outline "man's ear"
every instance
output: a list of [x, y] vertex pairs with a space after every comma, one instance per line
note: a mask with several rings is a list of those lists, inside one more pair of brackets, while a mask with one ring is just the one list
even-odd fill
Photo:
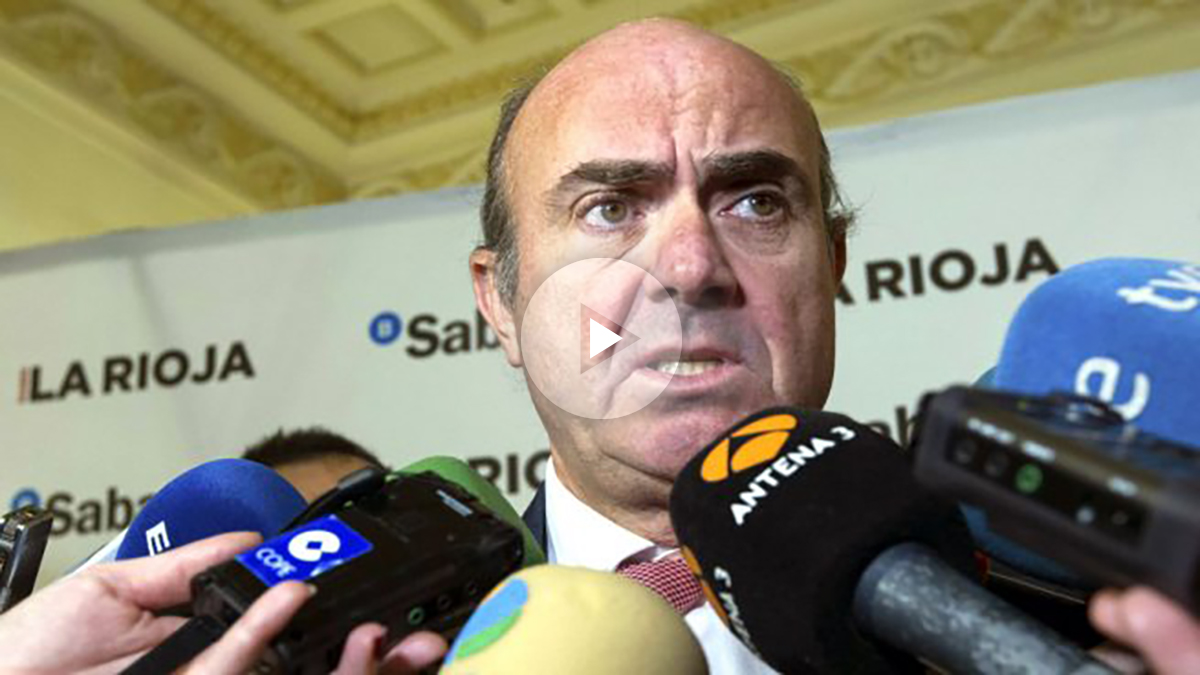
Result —
[[515, 321], [512, 310], [502, 299], [497, 283], [498, 279], [496, 270], [497, 254], [492, 250], [478, 246], [470, 255], [469, 263], [477, 309], [495, 332], [505, 353], [508, 363], [514, 367], [521, 367], [523, 363], [518, 342]]

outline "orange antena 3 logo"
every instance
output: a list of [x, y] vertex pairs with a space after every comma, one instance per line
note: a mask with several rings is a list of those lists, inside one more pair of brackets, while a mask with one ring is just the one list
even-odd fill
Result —
[[[798, 425], [798, 420], [791, 414], [779, 414], [757, 420], [738, 429], [720, 442], [706, 457], [701, 468], [701, 477], [708, 482], [717, 482], [726, 479], [731, 472], [736, 473], [769, 461], [775, 458], [784, 446], [790, 434]], [[735, 439], [745, 439], [731, 455], [730, 449]]]
[[797, 442], [788, 449], [788, 443], [799, 424], [799, 419], [790, 414], [775, 414], [753, 421], [736, 430], [714, 447], [704, 459], [701, 468], [701, 478], [707, 482], [725, 481], [731, 474], [767, 464], [751, 481], [730, 506], [734, 522], [740, 526], [761, 501], [784, 480], [792, 476], [804, 465], [840, 443], [855, 439], [855, 432], [844, 426], [835, 426], [830, 429], [831, 439], [814, 436], [803, 443]]

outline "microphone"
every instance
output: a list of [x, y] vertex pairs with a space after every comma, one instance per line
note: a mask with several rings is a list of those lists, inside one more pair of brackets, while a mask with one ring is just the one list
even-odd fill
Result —
[[523, 568], [546, 563], [546, 558], [543, 550], [518, 513], [493, 483], [484, 478], [461, 459], [444, 456], [435, 456], [419, 460], [399, 470], [402, 474], [415, 474], [425, 471], [432, 471], [444, 479], [465, 489], [482, 502], [491, 512], [516, 529], [521, 533], [524, 545]]
[[278, 535], [193, 578], [193, 618], [166, 641], [129, 668], [130, 673], [171, 672], [212, 643], [268, 588], [286, 581], [304, 581], [319, 589], [314, 598], [304, 605], [264, 655], [263, 667], [282, 672], [324, 672], [334, 666], [348, 632], [361, 623], [375, 621], [388, 627], [391, 645], [417, 629], [453, 635], [486, 592], [526, 562], [545, 559], [540, 549], [526, 550], [525, 541], [533, 541], [523, 523], [495, 487], [456, 458], [437, 457], [419, 461], [389, 475], [376, 468], [365, 468], [342, 479], [334, 490], [316, 499]]
[[1144, 431], [1184, 444], [1200, 448], [1200, 417], [1195, 410], [1195, 384], [1200, 369], [1200, 285], [1200, 265], [1156, 259], [1110, 258], [1080, 264], [1065, 270], [1036, 287], [1021, 304], [1008, 329], [995, 373], [993, 388], [1033, 395], [1069, 392], [1103, 400]]
[[[1179, 261], [1110, 257], [1070, 267], [1036, 287], [1023, 301], [1009, 326], [998, 363], [975, 386], [1038, 396], [1064, 391], [1103, 400], [1140, 428], [1167, 439], [1200, 447], [1200, 418], [1192, 408], [1195, 380], [1200, 374], [1200, 349], [1188, 348], [1200, 341], [1200, 266]], [[990, 530], [985, 512], [968, 507], [965, 511], [971, 532], [986, 555], [1016, 570], [1021, 585], [1077, 602], [1095, 586], [1065, 566], [1031, 551]]]
[[306, 507], [306, 501], [287, 480], [270, 468], [252, 461], [237, 459], [217, 459], [192, 468], [169, 482], [149, 500], [129, 525], [116, 552], [115, 559], [119, 560], [156, 555], [164, 551], [219, 534], [236, 531], [254, 531], [269, 539]]
[[452, 645], [440, 672], [444, 675], [467, 675], [486, 672], [490, 675], [556, 675], [567, 672], [576, 675], [598, 675], [612, 673], [660, 673], [664, 675], [689, 675], [709, 672], [702, 650], [683, 620], [659, 596], [631, 580], [612, 573], [565, 566], [542, 565], [517, 572], [499, 585], [474, 612]]
[[[1046, 557], [1033, 552], [996, 533], [990, 528], [987, 515], [982, 509], [964, 504], [960, 504], [967, 526], [981, 553], [993, 564], [989, 566], [989, 583], [994, 578], [1015, 592], [1032, 594], [1029, 599], [1043, 598], [1052, 603], [1065, 602], [1085, 609], [1086, 596], [1094, 586], [1064, 566]], [[980, 389], [995, 389], [996, 367], [992, 367], [977, 379], [973, 386]], [[1077, 623], [1079, 628], [1069, 632], [1086, 634], [1091, 630], [1085, 615]], [[1042, 612], [1051, 611], [1039, 600], [1035, 600]]]
[[1028, 673], [1080, 672], [1092, 662], [1079, 650], [963, 577], [973, 572], [973, 546], [957, 509], [918, 487], [905, 453], [891, 441], [843, 415], [775, 407], [740, 422], [695, 457], [678, 475], [669, 501], [673, 527], [715, 610], [745, 645], [775, 669], [785, 672], [885, 673], [919, 671], [918, 664], [899, 649], [951, 672], [1013, 672], [1016, 665]]

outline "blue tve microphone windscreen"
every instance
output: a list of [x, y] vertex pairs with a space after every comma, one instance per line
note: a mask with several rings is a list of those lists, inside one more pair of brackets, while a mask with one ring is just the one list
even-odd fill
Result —
[[[1200, 447], [1200, 415], [1196, 414], [1195, 382], [1200, 375], [1200, 265], [1165, 260], [1116, 258], [1093, 261], [1072, 267], [1041, 284], [1023, 301], [1008, 329], [998, 365], [980, 377], [975, 386], [1040, 395], [1063, 391], [1106, 400], [1139, 428], [1178, 443]], [[964, 507], [969, 527], [981, 548], [992, 557], [1036, 577], [1070, 587], [1080, 587], [1084, 582], [1065, 568], [989, 531], [984, 512]]]
[[266, 538], [275, 534], [306, 508], [306, 501], [285, 479], [269, 467], [243, 459], [220, 459], [197, 466], [172, 480], [151, 498], [133, 520], [117, 552], [116, 559], [121, 560], [152, 555], [218, 534], [237, 531], [257, 531]]
[[1094, 261], [1069, 268], [1039, 286], [1023, 302], [1010, 325], [995, 374], [994, 388], [1039, 395], [1063, 390], [1104, 400], [1141, 429], [1174, 442], [1200, 448], [1200, 416], [1197, 412], [1196, 382], [1200, 376], [1200, 264], [1150, 259], [1115, 258]]

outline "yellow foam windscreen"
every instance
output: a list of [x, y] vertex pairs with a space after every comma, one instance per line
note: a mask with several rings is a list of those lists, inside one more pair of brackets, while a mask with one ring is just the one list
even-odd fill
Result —
[[494, 589], [473, 614], [451, 648], [441, 673], [452, 675], [505, 675], [647, 673], [667, 675], [700, 675], [708, 672], [703, 652], [681, 617], [661, 597], [632, 581], [616, 574], [566, 566], [542, 565], [518, 571]]

